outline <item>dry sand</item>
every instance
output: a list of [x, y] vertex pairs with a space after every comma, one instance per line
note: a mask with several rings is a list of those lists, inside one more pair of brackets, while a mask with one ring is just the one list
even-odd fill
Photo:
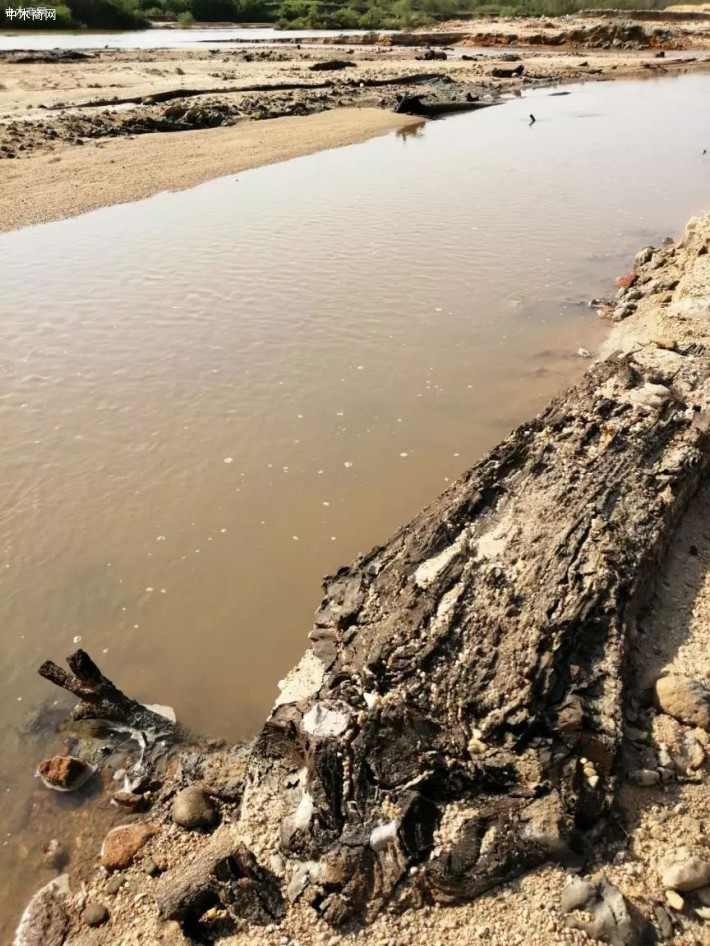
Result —
[[132, 139], [109, 139], [90, 143], [81, 148], [66, 148], [57, 153], [37, 153], [19, 162], [5, 162], [0, 197], [0, 231], [61, 219], [109, 205], [142, 199], [162, 191], [185, 189], [210, 179], [332, 148], [352, 144], [418, 123], [416, 119], [372, 108], [341, 109], [303, 117], [287, 117], [207, 130], [145, 135]]

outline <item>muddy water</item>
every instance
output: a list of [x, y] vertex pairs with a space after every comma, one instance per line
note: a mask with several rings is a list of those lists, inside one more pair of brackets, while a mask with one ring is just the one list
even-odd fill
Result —
[[44, 657], [62, 658], [80, 641], [118, 682], [141, 699], [173, 704], [189, 726], [233, 739], [253, 734], [276, 692], [276, 682], [302, 653], [322, 576], [385, 538], [486, 450], [585, 368], [578, 348], [594, 351], [606, 330], [584, 300], [613, 292], [613, 280], [641, 245], [679, 231], [688, 217], [710, 205], [710, 141], [697, 119], [710, 104], [710, 77], [570, 87], [563, 97], [544, 92], [469, 116], [429, 124], [415, 135], [389, 137], [211, 182], [195, 189], [0, 236], [0, 516], [0, 629], [0, 773], [5, 837], [0, 848], [0, 933], [7, 935], [22, 897], [49, 873], [40, 868], [40, 844], [56, 834], [72, 848], [94, 808], [76, 816], [32, 781], [31, 769], [47, 743], [17, 735], [26, 712], [53, 693], [33, 672]]
[[[60, 48], [65, 49], [112, 48], [133, 49], [186, 48], [208, 44], [215, 47], [227, 44], [259, 42], [281, 42], [286, 39], [304, 39], [316, 37], [343, 35], [341, 30], [278, 30], [268, 27], [246, 28], [202, 28], [187, 29], [157, 28], [145, 30], [100, 32], [84, 31], [74, 32], [54, 31], [19, 31], [0, 33], [0, 50], [36, 49], [43, 50]], [[366, 30], [349, 30], [346, 35], [365, 35]]]

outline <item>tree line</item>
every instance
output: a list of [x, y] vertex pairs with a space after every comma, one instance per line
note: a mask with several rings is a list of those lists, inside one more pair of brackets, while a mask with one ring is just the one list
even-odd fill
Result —
[[421, 27], [446, 19], [471, 16], [562, 15], [583, 9], [608, 8], [613, 5], [617, 9], [661, 8], [663, 0], [602, 0], [502, 0], [495, 2], [488, 0], [60, 0], [43, 4], [56, 8], [56, 19], [52, 21], [8, 18], [7, 7], [34, 7], [42, 5], [40, 0], [0, 0], [0, 29], [27, 29], [140, 29], [149, 27], [152, 20], [173, 20], [187, 27], [197, 22], [254, 23], [270, 23], [280, 28], [337, 29], [376, 29]]

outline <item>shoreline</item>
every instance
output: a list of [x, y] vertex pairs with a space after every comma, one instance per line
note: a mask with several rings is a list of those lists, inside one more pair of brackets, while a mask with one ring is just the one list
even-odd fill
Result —
[[[704, 900], [668, 878], [664, 862], [698, 860], [709, 867], [710, 723], [644, 695], [660, 680], [710, 678], [710, 538], [697, 516], [710, 510], [708, 418], [710, 411], [710, 215], [691, 221], [677, 244], [642, 248], [607, 314], [616, 323], [602, 358], [534, 420], [515, 431], [385, 544], [329, 578], [305, 656], [280, 685], [280, 696], [259, 738], [234, 749], [189, 740], [150, 793], [123, 798], [148, 814], [128, 819], [102, 846], [101, 863], [60, 884], [35, 895], [16, 946], [35, 946], [50, 914], [62, 932], [50, 946], [100, 946], [147, 937], [152, 942], [188, 946], [197, 928], [200, 940], [229, 946], [348, 945], [356, 936], [372, 946], [475, 943], [575, 946], [614, 941], [641, 946], [650, 931], [680, 946], [703, 942]], [[469, 700], [479, 659], [433, 662], [429, 671], [431, 690], [400, 665], [447, 642], [458, 640], [466, 613], [458, 610], [455, 633], [442, 635], [447, 589], [472, 582], [476, 636], [485, 638], [486, 596], [497, 602], [501, 575], [522, 563], [514, 594], [531, 597], [516, 616], [509, 615], [483, 694], [515, 672], [516, 739], [498, 739], [499, 711], [477, 713], [481, 720], [469, 743], [413, 756], [409, 739], [436, 740], [425, 727], [413, 738], [397, 724], [400, 707], [419, 705], [459, 726], [463, 717], [454, 675], [472, 668], [464, 692]], [[503, 814], [556, 796], [535, 766], [549, 764], [548, 745], [573, 763], [574, 794], [561, 796], [593, 818], [581, 876], [556, 862], [565, 830], [545, 807], [530, 861], [516, 861], [489, 877], [489, 852], [464, 846], [460, 836], [482, 805]], [[555, 626], [587, 655], [583, 629], [601, 622], [604, 657], [575, 681], [571, 690], [589, 716], [584, 732], [595, 738], [578, 745], [554, 715], [531, 722], [536, 740], [520, 742], [530, 675], [520, 664], [536, 632], [536, 600], [543, 595], [542, 638], [550, 620], [547, 602], [561, 593], [566, 611]], [[427, 807], [412, 807], [410, 772], [400, 774], [381, 796], [350, 796], [344, 849], [324, 805], [344, 803], [329, 767], [343, 754], [352, 762], [342, 773], [348, 793], [359, 792], [353, 765], [367, 736], [369, 769], [384, 780], [389, 766], [411, 765], [426, 779], [431, 757], [447, 752], [452, 787], [431, 799], [443, 814], [427, 856], [418, 860], [413, 851]], [[567, 591], [562, 589], [544, 545], [550, 539], [565, 563], [559, 536], [570, 534], [579, 566]], [[613, 917], [588, 920], [593, 898], [567, 908], [569, 884], [601, 884], [600, 904], [614, 903]], [[461, 515], [476, 547], [459, 566], [456, 542], [444, 556], [436, 552]], [[501, 779], [506, 766], [518, 767], [518, 782], [488, 790], [485, 778], [467, 790], [464, 772]], [[508, 843], [516, 821], [491, 821], [486, 832], [489, 847]], [[411, 649], [409, 621], [432, 599], [437, 619], [416, 625], [422, 636]], [[534, 521], [527, 503], [549, 489], [547, 514], [560, 522]], [[478, 476], [505, 486], [477, 512]], [[376, 871], [374, 886], [351, 886], [367, 864]], [[633, 452], [618, 483], [598, 474], [619, 469], [625, 452]], [[353, 925], [343, 905], [365, 910], [365, 926]], [[578, 617], [575, 587], [591, 595]], [[446, 851], [451, 845], [460, 866], [450, 875]], [[571, 490], [560, 504], [559, 479], [568, 476]], [[395, 649], [379, 669], [376, 654], [386, 654], [390, 639]], [[561, 669], [573, 658], [560, 641]], [[604, 827], [609, 816], [625, 828], [619, 833]], [[518, 621], [525, 637], [511, 650]], [[543, 794], [526, 792], [527, 781], [542, 786]], [[554, 848], [534, 847], [550, 834]], [[545, 584], [533, 563], [542, 557]], [[452, 673], [451, 693], [440, 684]]]

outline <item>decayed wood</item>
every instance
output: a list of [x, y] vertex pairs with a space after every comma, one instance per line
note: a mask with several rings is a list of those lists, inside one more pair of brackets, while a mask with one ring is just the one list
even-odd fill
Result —
[[549, 857], [579, 865], [603, 825], [615, 792], [614, 767], [621, 739], [624, 658], [633, 640], [635, 619], [674, 526], [708, 465], [710, 444], [704, 419], [710, 397], [708, 357], [703, 353], [685, 358], [674, 354], [671, 367], [647, 366], [642, 355], [600, 363], [533, 422], [524, 424], [392, 539], [329, 578], [310, 638], [312, 648], [292, 674], [254, 749], [241, 815], [244, 832], [265, 834], [287, 860], [286, 878], [300, 871], [297, 887], [332, 924], [340, 925], [355, 917], [370, 919], [389, 902], [401, 907], [424, 900], [446, 902], [471, 897]]
[[175, 723], [125, 695], [104, 675], [86, 652], [80, 649], [67, 657], [67, 663], [72, 673], [68, 673], [51, 660], [45, 661], [38, 670], [40, 676], [61, 687], [79, 698], [81, 702], [71, 711], [74, 720], [91, 719], [105, 720], [124, 725], [137, 730], [171, 733], [177, 729]]
[[259, 866], [253, 855], [237, 837], [232, 827], [219, 830], [200, 853], [189, 862], [169, 873], [156, 885], [155, 900], [161, 917], [182, 921], [196, 920], [212, 905], [218, 903], [229, 908], [232, 914], [255, 923], [269, 923], [283, 916], [284, 904], [275, 878]]

